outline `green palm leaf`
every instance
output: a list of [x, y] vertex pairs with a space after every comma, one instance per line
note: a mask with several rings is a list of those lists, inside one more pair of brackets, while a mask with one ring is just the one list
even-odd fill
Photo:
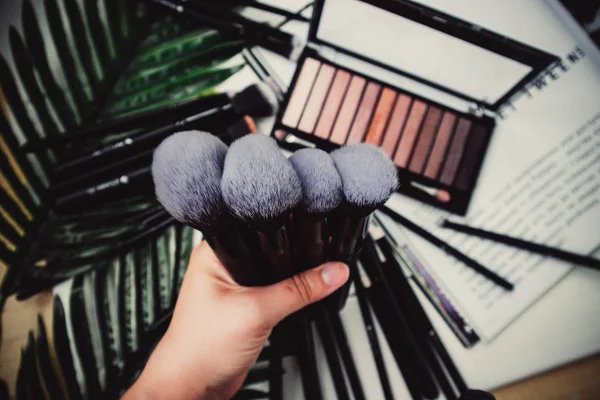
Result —
[[[22, 23], [25, 39], [31, 60], [38, 70], [41, 82], [46, 89], [47, 94], [62, 122], [66, 128], [71, 129], [75, 127], [80, 121], [78, 117], [72, 108], [63, 91], [59, 86], [51, 70], [46, 51], [46, 47], [39, 27], [36, 15], [30, 0], [24, 0], [23, 5]], [[78, 114], [80, 109], [77, 109]]]
[[[118, 118], [183, 102], [220, 91], [221, 86], [245, 67], [241, 54], [246, 43], [223, 38], [218, 32], [200, 27], [185, 18], [177, 18], [132, 0], [45, 0], [41, 5], [30, 0], [22, 0], [22, 31], [9, 27], [10, 54], [0, 55], [0, 85], [10, 113], [0, 116], [0, 149], [6, 157], [0, 158], [0, 171], [4, 186], [0, 186], [0, 210], [11, 217], [0, 221], [0, 261], [9, 267], [0, 287], [0, 304], [11, 294], [24, 299], [71, 278], [67, 316], [60, 297], [55, 297], [51, 341], [41, 318], [38, 322], [38, 337], [31, 335], [23, 353], [17, 384], [18, 398], [63, 398], [66, 390], [70, 399], [117, 397], [132, 383], [167, 326], [193, 248], [202, 237], [193, 229], [174, 223], [157, 203], [152, 190], [110, 194], [106, 199], [77, 208], [60, 209], [54, 205], [55, 195], [64, 191], [85, 189], [87, 181], [108, 176], [110, 171], [78, 171], [66, 181], [57, 180], [57, 172], [68, 160], [131, 132], [112, 132], [25, 155], [19, 148], [25, 144], [37, 145], [44, 137], [58, 137], [77, 128], [91, 126], [99, 120]], [[265, 350], [260, 363], [250, 374], [240, 398], [268, 398], [270, 393], [249, 386], [279, 379], [284, 371], [268, 365], [284, 355]], [[148, 166], [151, 149], [145, 155], [119, 164], [119, 168]], [[132, 132], [142, 132], [155, 127], [142, 124]], [[45, 36], [40, 28], [46, 26], [51, 35]]]

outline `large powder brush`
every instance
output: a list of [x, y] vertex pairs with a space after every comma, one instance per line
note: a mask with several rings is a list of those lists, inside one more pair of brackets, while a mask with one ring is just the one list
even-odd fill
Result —
[[242, 225], [230, 214], [223, 200], [221, 189], [221, 181], [224, 163], [228, 149], [222, 141], [209, 133], [196, 131], [178, 132], [164, 140], [155, 150], [152, 166], [152, 172], [157, 198], [169, 213], [177, 220], [201, 231], [220, 260], [239, 284], [250, 286], [260, 284], [261, 276], [259, 268], [254, 261], [255, 257], [251, 245]]
[[298, 206], [302, 199], [302, 189], [298, 176], [273, 139], [263, 135], [249, 135], [239, 139], [232, 144], [225, 160], [221, 188], [224, 200], [230, 210], [255, 232], [262, 252], [267, 259], [272, 281], [281, 280], [293, 275], [288, 221], [290, 213]]

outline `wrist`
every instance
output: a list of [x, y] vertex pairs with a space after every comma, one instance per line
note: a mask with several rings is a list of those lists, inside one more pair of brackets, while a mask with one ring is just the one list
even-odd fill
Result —
[[123, 398], [127, 400], [161, 400], [165, 399], [182, 400], [222, 400], [226, 397], [216, 392], [205, 384], [206, 375], [185, 366], [185, 360], [179, 359], [173, 355], [178, 354], [172, 347], [166, 334], [149, 359], [143, 371]]

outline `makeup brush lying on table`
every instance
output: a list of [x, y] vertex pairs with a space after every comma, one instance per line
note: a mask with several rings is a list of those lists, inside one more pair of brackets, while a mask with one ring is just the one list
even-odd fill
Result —
[[[63, 170], [54, 177], [53, 183], [49, 190], [53, 197], [59, 197], [90, 185], [90, 182], [98, 181], [104, 179], [109, 179], [115, 175], [125, 171], [150, 165], [153, 151], [160, 141], [173, 133], [173, 126], [150, 131], [139, 135], [134, 143], [124, 145], [125, 148], [110, 150], [110, 157], [94, 157], [89, 162], [84, 162], [76, 168], [71, 168], [67, 171]], [[240, 117], [223, 131], [221, 127], [228, 124], [233, 120], [231, 115], [214, 115], [218, 117], [209, 122], [207, 127], [204, 123], [198, 124], [207, 128], [198, 127], [194, 124], [187, 130], [212, 131], [220, 132], [215, 135], [227, 144], [232, 142], [240, 137], [250, 133], [256, 133], [256, 125], [253, 119], [248, 116]]]
[[[225, 123], [241, 116], [258, 117], [264, 117], [273, 115], [277, 108], [277, 97], [266, 84], [253, 84], [231, 98], [227, 95], [214, 95], [218, 96], [225, 96], [227, 102], [222, 106], [212, 106], [205, 108], [200, 105], [188, 110], [187, 114], [177, 113], [182, 119], [172, 120], [173, 115], [165, 115], [161, 126], [132, 134], [98, 148], [89, 153], [60, 165], [56, 168], [55, 177], [61, 180], [77, 175], [82, 168], [87, 169], [95, 167], [117, 159], [128, 153], [136, 152], [153, 147], [163, 139], [173, 132], [193, 128], [211, 132], [220, 130], [219, 127]], [[141, 119], [136, 123], [146, 127], [150, 125], [148, 120]], [[82, 137], [79, 132], [76, 137], [89, 138], [91, 133], [87, 132]], [[105, 130], [103, 134], [107, 134], [111, 131]], [[117, 127], [119, 131], [123, 131], [122, 127]]]
[[596, 270], [600, 270], [600, 260], [590, 257], [548, 246], [501, 234], [447, 220], [443, 220], [440, 226], [446, 228], [470, 235], [500, 243], [544, 256], [551, 257], [567, 262], [591, 268]]
[[[126, 132], [131, 130], [153, 126], [159, 124], [163, 126], [172, 125], [177, 128], [176, 124], [191, 116], [197, 116], [205, 112], [221, 109], [228, 111], [233, 115], [248, 115], [259, 118], [273, 115], [278, 108], [278, 99], [272, 88], [261, 82], [249, 86], [237, 93], [223, 93], [204, 96], [200, 98], [127, 116], [99, 122], [92, 125], [67, 132], [59, 136], [54, 136], [50, 138], [42, 138], [33, 143], [27, 143], [22, 147], [23, 151], [29, 152], [52, 148], [74, 142], [87, 140], [97, 137], [102, 137], [121, 132]], [[128, 138], [123, 138], [120, 142]]]
[[[126, 194], [143, 194], [152, 188], [146, 184], [150, 182], [150, 158], [135, 155], [129, 160], [125, 159], [118, 163], [110, 164], [105, 167], [90, 171], [77, 177], [51, 188], [50, 193], [55, 199], [55, 204], [59, 212], [68, 208], [89, 207], [90, 202], [95, 202], [99, 200]], [[245, 118], [238, 121], [216, 136], [228, 142], [232, 141], [242, 136], [256, 132], [254, 123]]]
[[203, 132], [180, 132], [164, 140], [155, 151], [152, 167], [152, 174], [158, 199], [168, 212], [177, 220], [201, 231], [207, 242], [235, 280], [241, 285], [250, 286], [258, 285], [262, 279], [260, 265], [254, 262], [255, 256], [246, 229], [229, 211], [224, 203], [221, 188], [221, 181], [225, 159], [228, 151], [227, 146], [220, 140], [211, 134]]

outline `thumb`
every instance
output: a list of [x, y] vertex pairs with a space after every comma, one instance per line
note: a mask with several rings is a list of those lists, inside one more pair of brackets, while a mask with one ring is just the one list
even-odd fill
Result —
[[268, 323], [274, 325], [289, 315], [308, 305], [316, 302], [324, 298], [339, 288], [348, 280], [349, 274], [349, 269], [345, 264], [337, 262], [330, 262], [316, 268], [306, 271], [280, 282], [266, 287], [256, 288], [256, 295], [261, 308], [263, 311]]

